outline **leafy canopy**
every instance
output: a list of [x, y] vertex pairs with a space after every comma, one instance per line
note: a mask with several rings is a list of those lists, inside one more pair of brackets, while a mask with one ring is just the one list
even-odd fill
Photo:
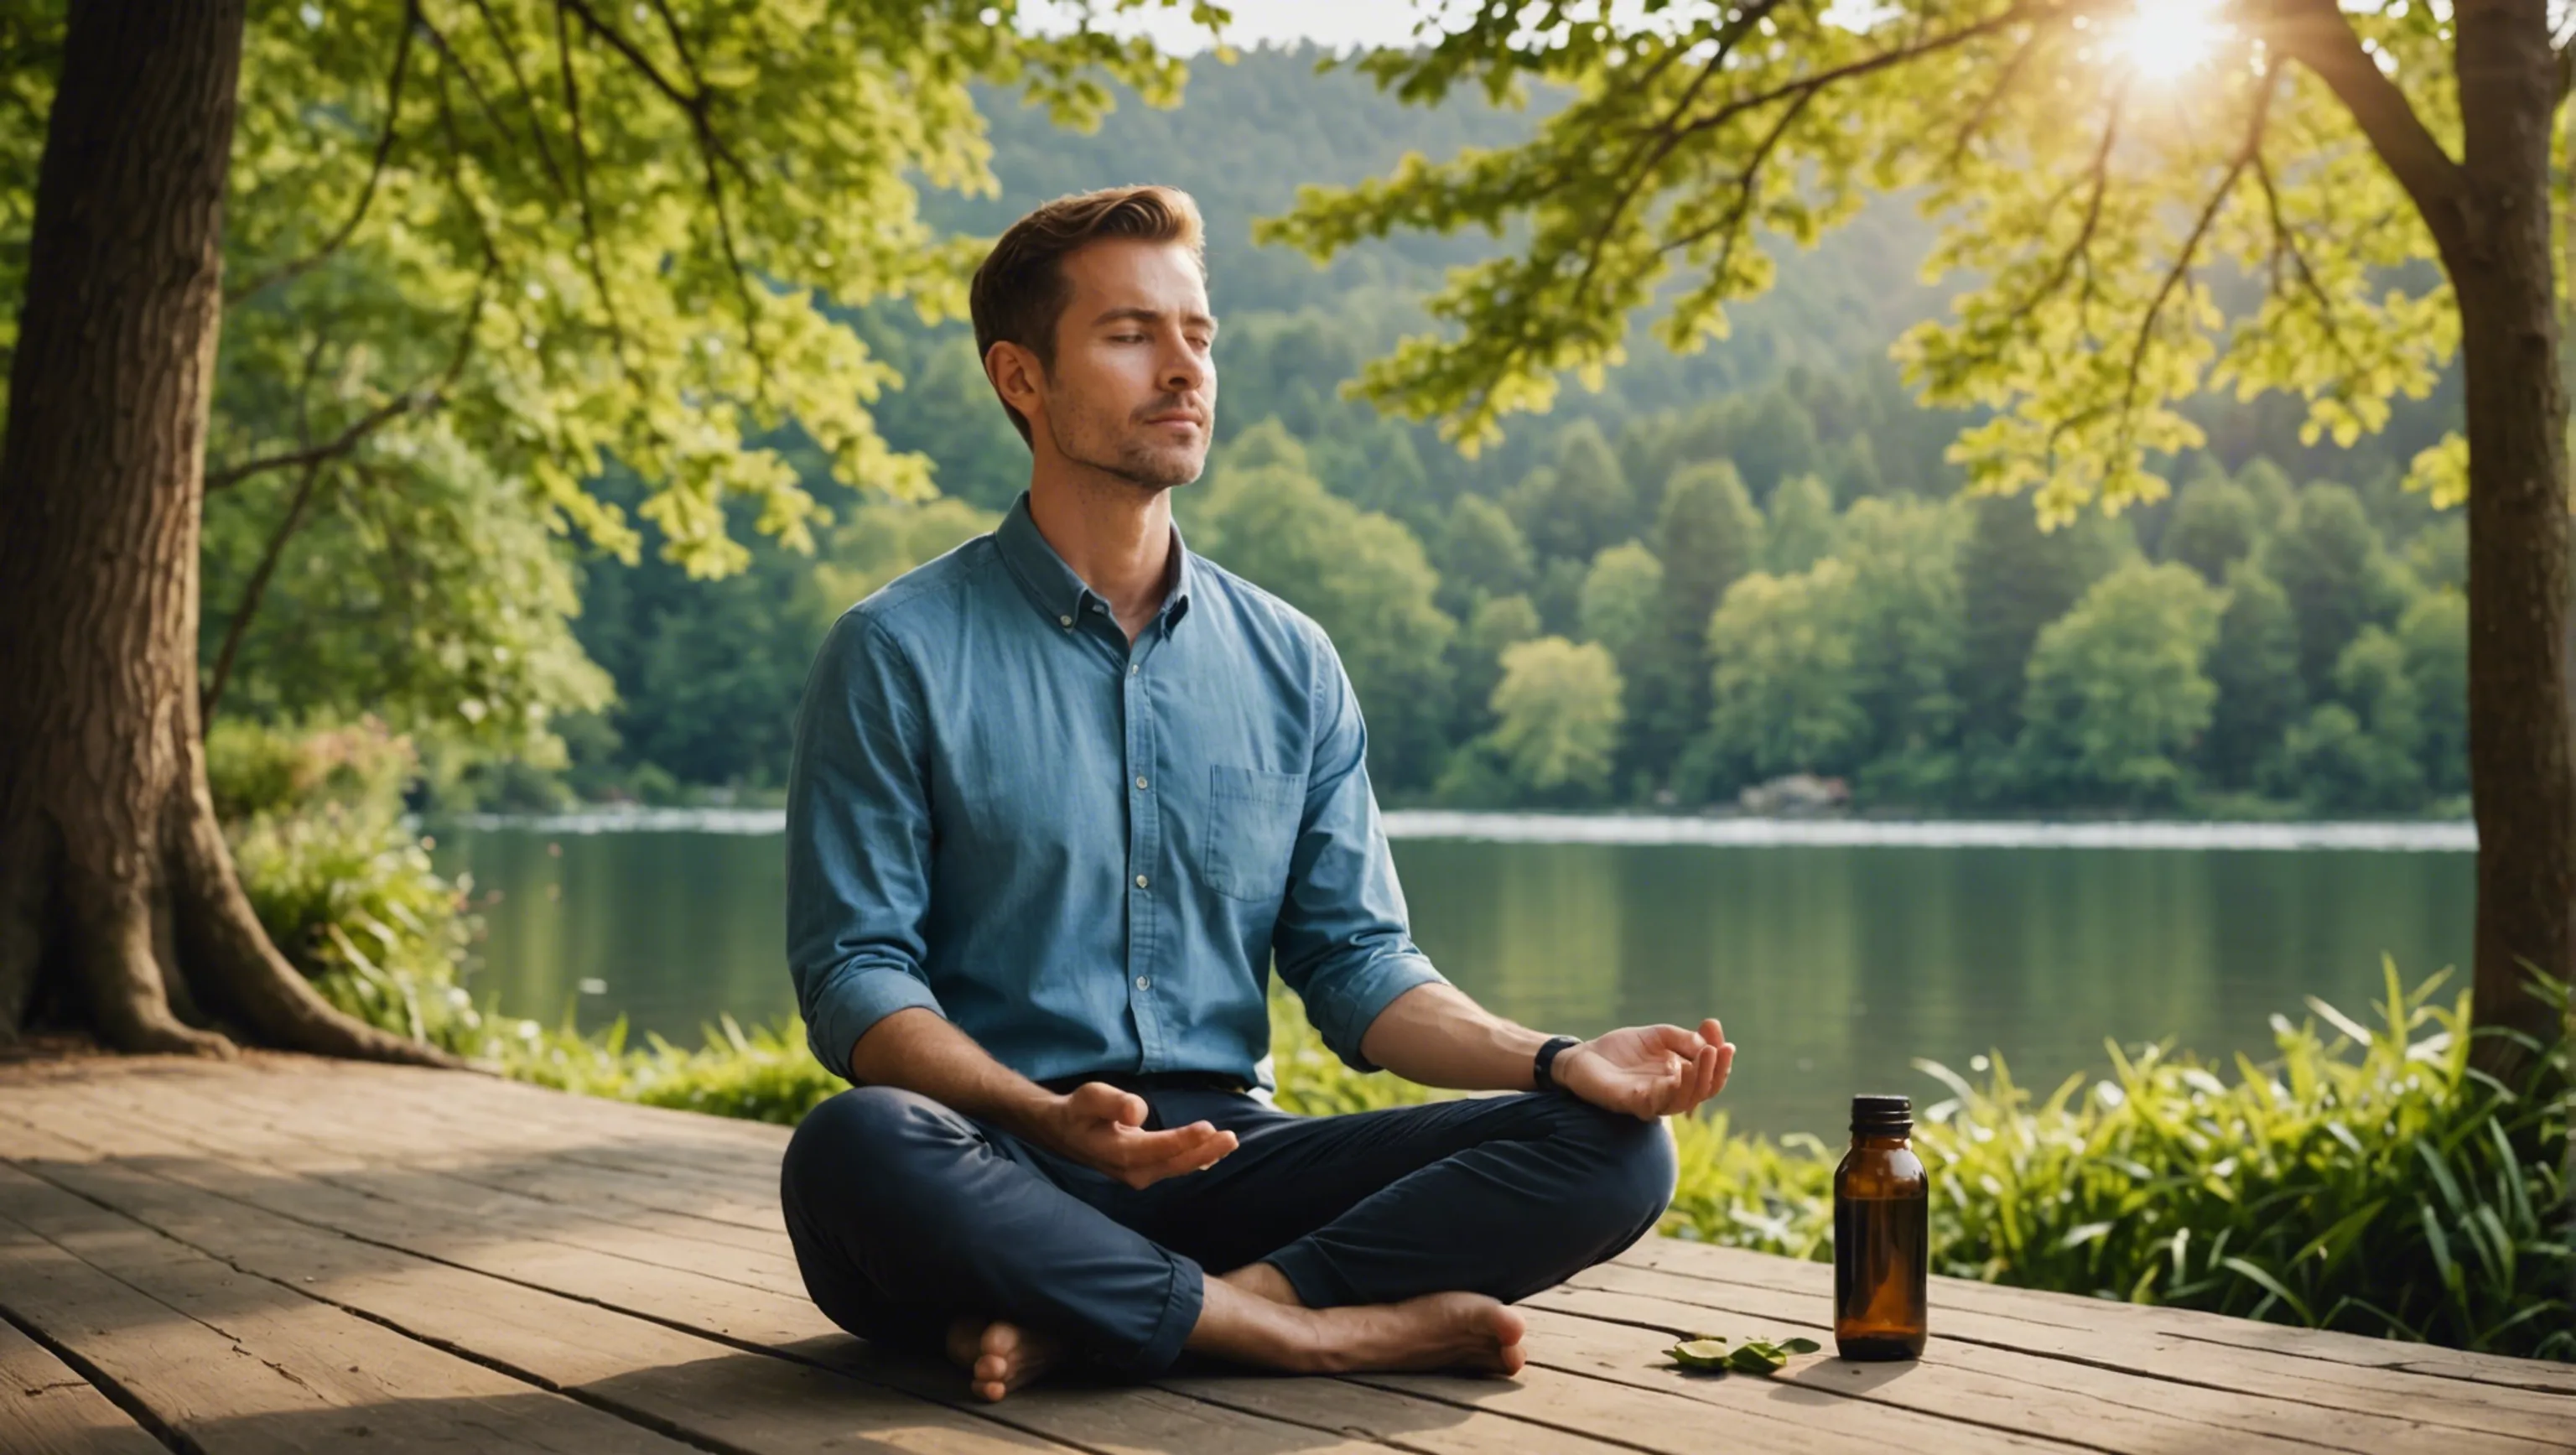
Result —
[[[822, 476], [897, 499], [929, 494], [926, 462], [886, 446], [871, 411], [896, 372], [825, 308], [900, 299], [928, 321], [959, 313], [978, 245], [925, 219], [921, 193], [993, 191], [976, 85], [1012, 87], [1066, 125], [1090, 125], [1122, 82], [1152, 103], [1178, 99], [1180, 63], [1092, 22], [1157, 0], [1082, 0], [1040, 8], [1009, 0], [396, 0], [378, 4], [260, 0], [245, 27], [224, 242], [224, 313], [207, 455], [209, 703], [232, 676], [235, 703], [261, 713], [387, 705], [408, 726], [437, 726], [544, 759], [550, 714], [600, 706], [609, 690], [565, 628], [576, 591], [550, 538], [577, 534], [629, 562], [649, 535], [692, 576], [724, 576], [749, 560], [729, 520], [804, 551], [832, 514], [803, 483]], [[67, 7], [38, 0], [0, 12], [0, 299], [19, 295]], [[15, 308], [0, 317], [0, 369], [14, 343]]]
[[[1372, 53], [1357, 64], [1406, 99], [1427, 104], [1471, 86], [1500, 101], [1567, 95], [1525, 145], [1405, 161], [1386, 176], [1346, 189], [1310, 188], [1262, 233], [1324, 256], [1401, 229], [1507, 231], [1523, 244], [1457, 273], [1428, 307], [1442, 331], [1409, 339], [1362, 375], [1360, 393], [1443, 427], [1469, 450], [1494, 438], [1505, 415], [1549, 408], [1565, 372], [1595, 388], [1623, 357], [1632, 316], [1660, 306], [1659, 339], [1685, 352], [1727, 332], [1729, 307], [1771, 284], [1774, 241], [1810, 246], [1878, 191], [1908, 191], [1942, 228], [1927, 269], [1974, 279], [1951, 320], [1918, 325], [1897, 354], [1928, 402], [1987, 411], [1953, 447], [1973, 489], [2006, 495], [2028, 489], [2051, 524], [2092, 500], [2114, 508], [2168, 492], [2151, 461], [2204, 442], [2177, 404], [2207, 386], [2303, 398], [2306, 436], [2348, 442], [2386, 422], [2393, 397], [2425, 395], [2459, 343], [2457, 312], [2433, 259], [2437, 241], [2374, 141], [2433, 166], [2460, 137], [2446, 8], [2419, 4], [2343, 14], [2330, 0], [1882, 0], [1749, 0], [1716, 6], [1545, 0], [1545, 4], [1432, 7], [1420, 49]], [[2420, 482], [2454, 492], [2462, 450], [2440, 446], [2419, 463]], [[2205, 21], [2205, 52], [2172, 56], [2179, 14]]]
[[[1067, 125], [1089, 125], [1109, 106], [1112, 81], [1160, 104], [1178, 98], [1180, 63], [1093, 25], [1103, 14], [1177, 0], [1083, 0], [1047, 8], [1059, 27], [1037, 31], [1019, 0], [420, 0], [383, 4], [254, 3], [245, 44], [225, 241], [226, 308], [207, 486], [216, 493], [266, 469], [367, 456], [397, 471], [420, 420], [439, 413], [499, 479], [529, 482], [549, 519], [630, 557], [638, 540], [624, 513], [587, 488], [614, 459], [651, 485], [639, 508], [693, 573], [722, 575], [744, 559], [724, 530], [727, 497], [752, 497], [760, 529], [801, 547], [826, 514], [779, 452], [785, 425], [800, 427], [844, 482], [908, 498], [928, 492], [922, 461], [886, 449], [868, 410], [893, 373], [817, 305], [903, 298], [929, 319], [960, 313], [977, 246], [923, 220], [919, 190], [992, 191], [973, 83], [1012, 85]], [[0, 20], [0, 224], [23, 234], [63, 20], [60, 0]], [[23, 286], [24, 251], [0, 247], [0, 297]], [[1222, 22], [1221, 9], [1189, 5], [1201, 24]]]

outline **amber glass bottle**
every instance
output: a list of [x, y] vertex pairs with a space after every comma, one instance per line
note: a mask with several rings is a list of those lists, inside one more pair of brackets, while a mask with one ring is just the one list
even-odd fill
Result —
[[1839, 1357], [1852, 1360], [1912, 1359], [1920, 1355], [1927, 1337], [1928, 1183], [1924, 1167], [1909, 1146], [1912, 1124], [1910, 1100], [1902, 1096], [1857, 1096], [1852, 1100], [1851, 1147], [1834, 1177], [1835, 1337]]

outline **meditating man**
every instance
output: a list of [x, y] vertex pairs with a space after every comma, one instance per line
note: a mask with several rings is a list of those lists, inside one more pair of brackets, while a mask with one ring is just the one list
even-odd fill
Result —
[[[994, 1400], [1065, 1356], [1137, 1377], [1160, 1373], [1184, 1351], [1288, 1371], [1522, 1366], [1523, 1318], [1506, 1305], [1621, 1251], [1651, 1229], [1671, 1198], [1676, 1162], [1661, 1116], [1686, 1112], [1720, 1089], [1734, 1056], [1716, 1020], [1553, 1039], [1489, 1014], [1444, 981], [1413, 943], [1365, 765], [1366, 730], [1332, 643], [1308, 617], [1185, 548], [1168, 497], [1202, 473], [1218, 390], [1199, 216], [1186, 194], [1142, 186], [1058, 199], [1010, 227], [974, 276], [971, 315], [991, 384], [1034, 455], [1030, 485], [997, 528], [885, 586], [839, 618], [812, 668], [799, 714], [788, 806], [789, 954], [814, 1053], [855, 1087], [818, 1106], [795, 1131], [782, 1172], [785, 1217], [809, 1292], [833, 1321], [868, 1339], [942, 1346]], [[1524, 1093], [1329, 1117], [1290, 1116], [1272, 1105], [1265, 990], [1272, 965], [1343, 1061], [1437, 1087]]]

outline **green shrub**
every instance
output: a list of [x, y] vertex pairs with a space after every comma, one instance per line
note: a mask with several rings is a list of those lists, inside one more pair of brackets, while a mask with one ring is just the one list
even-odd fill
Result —
[[1714, 1109], [1693, 1117], [1671, 1119], [1680, 1166], [1675, 1197], [1659, 1231], [1681, 1238], [1805, 1259], [1831, 1258], [1831, 1180], [1836, 1158], [1817, 1137], [1804, 1133], [1790, 1134], [1776, 1143], [1759, 1135], [1734, 1136], [1726, 1112]]
[[332, 804], [390, 818], [400, 812], [402, 795], [420, 770], [420, 759], [411, 738], [393, 732], [371, 715], [349, 725], [299, 728], [230, 719], [217, 720], [206, 736], [207, 774], [218, 819], [232, 825], [260, 818], [312, 813]]
[[379, 1028], [458, 1050], [479, 1034], [482, 1020], [461, 983], [482, 927], [466, 906], [471, 881], [450, 882], [435, 872], [424, 845], [401, 824], [402, 794], [418, 770], [410, 741], [367, 718], [352, 726], [301, 732], [255, 724], [219, 723], [208, 739], [208, 778], [245, 891], [272, 941], [337, 1007]]
[[645, 1048], [629, 1048], [624, 1018], [596, 1035], [586, 1036], [567, 1026], [548, 1033], [531, 1021], [500, 1021], [467, 1052], [513, 1078], [583, 1094], [792, 1126], [811, 1108], [847, 1086], [821, 1066], [807, 1050], [802, 1025], [792, 1020], [780, 1026], [746, 1032], [728, 1015], [706, 1033], [706, 1045], [695, 1051], [684, 1050], [659, 1036], [648, 1034]]
[[1938, 1267], [1958, 1275], [2488, 1350], [2576, 1361], [2576, 1260], [2569, 1243], [2567, 1047], [2551, 1048], [2531, 1081], [2549, 1095], [2512, 1090], [2469, 1068], [2468, 994], [2440, 1003], [2441, 974], [2409, 993], [2391, 965], [2377, 1025], [2364, 1026], [2312, 997], [2313, 1020], [2273, 1019], [2277, 1058], [2260, 1066], [2238, 1057], [2232, 1085], [2193, 1060], [2159, 1047], [2132, 1058], [2111, 1047], [2114, 1075], [2087, 1088], [2075, 1077], [2043, 1100], [2015, 1085], [2000, 1064], [1981, 1087], [1928, 1065], [1954, 1092], [1918, 1138], [1936, 1187], [1934, 1242]]

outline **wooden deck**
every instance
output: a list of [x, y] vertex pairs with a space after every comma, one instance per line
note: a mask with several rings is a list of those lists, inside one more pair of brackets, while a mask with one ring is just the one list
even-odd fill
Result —
[[1046, 1385], [982, 1407], [944, 1365], [882, 1358], [829, 1325], [805, 1298], [780, 1224], [774, 1184], [783, 1130], [568, 1097], [473, 1076], [264, 1057], [239, 1065], [101, 1060], [0, 1068], [0, 1452], [313, 1451], [788, 1452], [886, 1450], [958, 1455], [1078, 1451], [1266, 1455], [1398, 1450], [1511, 1455], [1773, 1451], [2429, 1452], [2444, 1455], [2576, 1450], [2576, 1368], [1937, 1280], [1932, 1348], [1917, 1366], [1857, 1366], [1809, 1356], [1773, 1380], [1683, 1375], [1656, 1352], [1684, 1332], [1826, 1338], [1827, 1268], [1659, 1239], [1530, 1302], [1532, 1367], [1516, 1382], [1435, 1376], [1173, 1378], [1146, 1388]]

